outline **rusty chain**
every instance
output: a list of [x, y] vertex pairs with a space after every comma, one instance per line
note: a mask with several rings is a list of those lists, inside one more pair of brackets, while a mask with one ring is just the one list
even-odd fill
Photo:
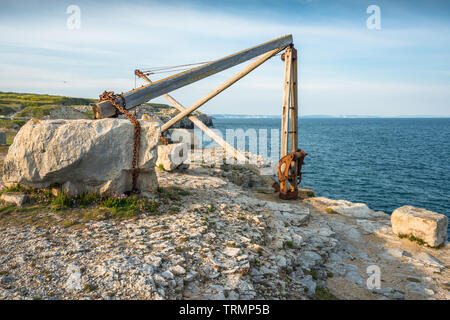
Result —
[[[119, 111], [127, 117], [132, 123], [134, 127], [134, 137], [132, 165], [132, 171], [131, 169], [132, 179], [132, 192], [134, 193], [138, 192], [136, 187], [139, 174], [139, 164], [141, 129], [140, 124], [136, 117], [136, 111], [133, 115], [125, 109], [126, 102], [122, 94], [115, 94], [114, 91], [106, 91], [100, 95], [100, 101], [109, 101], [116, 109], [116, 115], [118, 115], [117, 111]], [[122, 101], [123, 107], [116, 101], [120, 99]]]

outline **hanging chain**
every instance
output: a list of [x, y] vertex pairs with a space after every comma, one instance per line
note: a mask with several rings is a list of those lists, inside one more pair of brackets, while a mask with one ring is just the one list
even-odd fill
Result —
[[[109, 101], [116, 109], [116, 115], [118, 115], [118, 111], [125, 115], [132, 123], [134, 127], [134, 137], [132, 165], [132, 171], [131, 169], [132, 179], [132, 192], [137, 193], [138, 191], [136, 187], [139, 174], [139, 162], [141, 130], [140, 124], [136, 118], [136, 110], [133, 115], [125, 109], [126, 102], [122, 94], [115, 94], [114, 91], [105, 92], [100, 95], [100, 101]], [[122, 106], [116, 101], [119, 99], [122, 101]]]

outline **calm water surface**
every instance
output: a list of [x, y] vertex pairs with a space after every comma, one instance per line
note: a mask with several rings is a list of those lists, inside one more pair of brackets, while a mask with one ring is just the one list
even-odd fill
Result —
[[[300, 135], [299, 146], [308, 153], [302, 181], [302, 185], [313, 187], [317, 195], [333, 198], [365, 203], [374, 210], [380, 210], [390, 214], [394, 209], [407, 204], [428, 209], [450, 216], [450, 119], [299, 119]], [[225, 133], [226, 129], [241, 128], [268, 129], [270, 139], [270, 129], [280, 129], [280, 118], [216, 118], [214, 122], [215, 127]], [[269, 158], [275, 161], [279, 159], [278, 151], [271, 154], [269, 145]]]

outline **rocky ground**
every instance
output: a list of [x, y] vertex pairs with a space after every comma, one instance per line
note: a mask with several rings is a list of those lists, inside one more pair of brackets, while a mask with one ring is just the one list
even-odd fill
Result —
[[[36, 225], [0, 225], [0, 299], [450, 299], [449, 246], [438, 249], [427, 248], [393, 235], [390, 226], [390, 218], [387, 214], [372, 211], [364, 205], [316, 197], [293, 201], [280, 201], [275, 193], [263, 183], [265, 179], [257, 173], [269, 165], [261, 158], [258, 169], [247, 166], [223, 165], [216, 153], [201, 162], [197, 153], [189, 159], [193, 162], [170, 173], [157, 169], [159, 185], [169, 190], [174, 186], [180, 188], [176, 196], [165, 193], [152, 196], [161, 204], [157, 212], [145, 212], [135, 219], [91, 221], [81, 225], [65, 227], [58, 224]], [[366, 285], [374, 269], [380, 271], [380, 288]]]

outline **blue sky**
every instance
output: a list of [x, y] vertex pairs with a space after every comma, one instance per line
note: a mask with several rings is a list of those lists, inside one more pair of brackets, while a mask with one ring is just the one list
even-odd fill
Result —
[[[280, 1], [134, 1], [1, 1], [0, 7], [0, 91], [34, 92], [96, 98], [104, 89], [125, 92], [135, 87], [134, 69], [140, 68], [182, 64], [215, 59], [286, 34], [293, 34], [295, 46], [299, 51], [300, 113], [304, 115], [319, 114], [344, 115], [433, 115], [450, 116], [450, 1], [334, 1], [312, 0]], [[282, 92], [283, 64], [279, 57], [275, 57], [199, 109], [207, 113], [258, 114], [280, 115]], [[241, 69], [244, 64], [172, 92], [173, 96], [187, 107]], [[72, 4], [78, 5], [81, 10], [81, 29], [71, 31], [66, 27], [67, 7]], [[379, 5], [381, 12], [381, 30], [369, 30], [366, 26], [367, 15], [366, 10], [369, 5]], [[154, 102], [165, 102], [160, 97]]]

